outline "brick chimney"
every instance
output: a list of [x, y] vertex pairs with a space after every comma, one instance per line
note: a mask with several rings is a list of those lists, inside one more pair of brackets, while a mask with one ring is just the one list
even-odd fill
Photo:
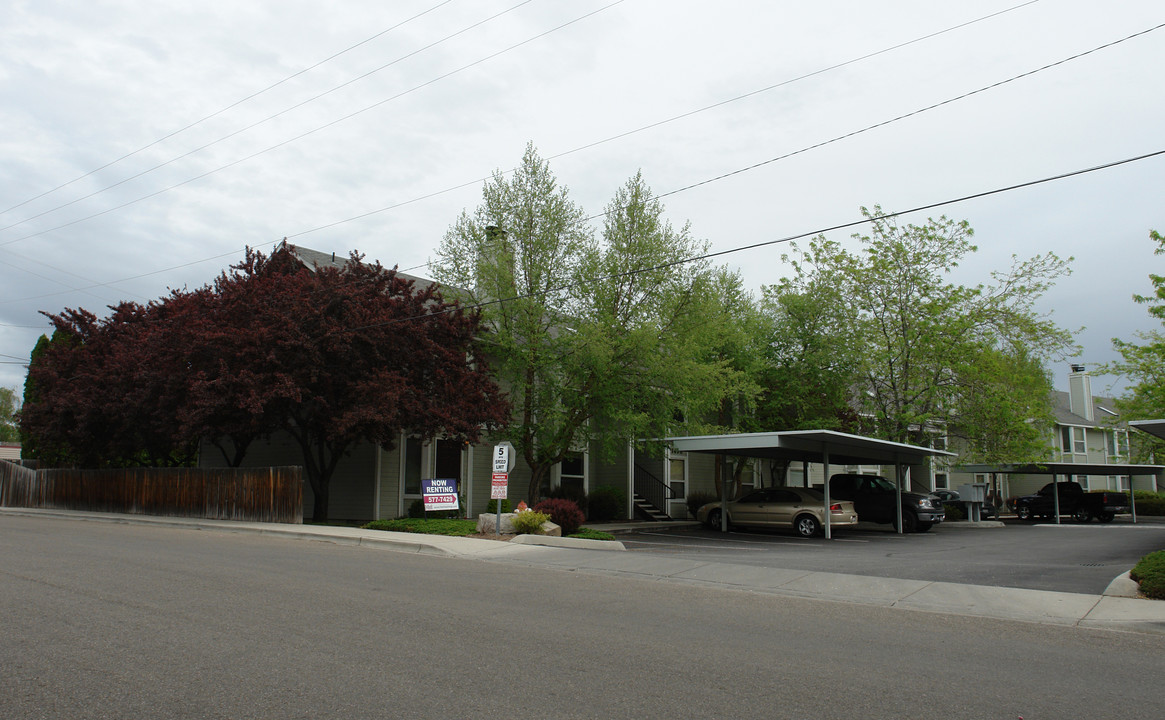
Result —
[[1083, 364], [1072, 364], [1069, 376], [1069, 408], [1072, 413], [1085, 418], [1090, 421], [1095, 421], [1094, 414], [1094, 405], [1090, 382], [1090, 377]]

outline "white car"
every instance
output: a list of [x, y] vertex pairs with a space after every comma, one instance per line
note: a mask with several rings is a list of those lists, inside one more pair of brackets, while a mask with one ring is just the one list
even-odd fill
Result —
[[[726, 503], [728, 526], [742, 526], [764, 528], [791, 528], [803, 537], [813, 537], [821, 532], [825, 521], [824, 497], [821, 492], [813, 489], [795, 487], [771, 487], [755, 490], [736, 500]], [[830, 527], [851, 526], [858, 524], [858, 516], [852, 501], [830, 501]], [[721, 525], [721, 502], [715, 502], [702, 506], [697, 512], [697, 519], [715, 529], [719, 529]]]

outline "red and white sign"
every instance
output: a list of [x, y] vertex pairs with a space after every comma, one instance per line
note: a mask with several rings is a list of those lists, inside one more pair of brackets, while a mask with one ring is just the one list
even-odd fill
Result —
[[495, 473], [492, 474], [491, 483], [491, 499], [498, 500], [503, 500], [507, 498], [508, 490], [508, 473]]

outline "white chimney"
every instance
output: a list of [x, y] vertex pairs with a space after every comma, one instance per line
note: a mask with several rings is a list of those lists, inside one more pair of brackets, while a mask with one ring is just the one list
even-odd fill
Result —
[[1085, 418], [1090, 421], [1094, 421], [1094, 407], [1089, 376], [1083, 364], [1072, 364], [1069, 376], [1069, 408], [1072, 413]]

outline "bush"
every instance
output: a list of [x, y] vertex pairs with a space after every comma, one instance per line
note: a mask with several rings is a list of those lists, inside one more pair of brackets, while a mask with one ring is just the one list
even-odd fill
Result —
[[548, 515], [535, 511], [527, 511], [514, 514], [512, 521], [513, 529], [516, 534], [542, 534], [542, 525], [550, 519]]
[[695, 492], [689, 494], [686, 501], [688, 511], [691, 517], [695, 518], [700, 507], [702, 507], [707, 504], [716, 502], [720, 500], [715, 494], [704, 492]]
[[[487, 514], [497, 514], [497, 500], [491, 499], [487, 505]], [[501, 513], [510, 513], [513, 509], [511, 501], [508, 499], [503, 499]]]
[[627, 495], [622, 489], [612, 486], [600, 486], [592, 491], [588, 500], [588, 522], [605, 522], [626, 517]]
[[547, 514], [552, 522], [560, 526], [563, 536], [569, 535], [578, 531], [585, 518], [578, 506], [573, 500], [558, 498], [549, 498], [541, 501], [533, 507], [533, 511]]
[[613, 534], [584, 527], [580, 527], [577, 533], [570, 534], [569, 537], [594, 540], [611, 541], [616, 540]]
[[379, 520], [370, 522], [362, 526], [366, 529], [386, 531], [406, 532], [441, 535], [460, 536], [468, 536], [476, 532], [476, 521], [464, 519], [431, 519], [403, 518], [392, 520]]
[[966, 519], [963, 510], [959, 505], [952, 503], [945, 503], [943, 507], [946, 515], [946, 521], [957, 521]]
[[563, 499], [570, 500], [576, 503], [577, 508], [581, 511], [588, 507], [586, 492], [581, 488], [574, 488], [559, 486], [549, 493], [547, 497], [554, 499]]
[[1135, 499], [1136, 511], [1138, 515], [1153, 516], [1165, 516], [1165, 495], [1148, 491], [1136, 490], [1135, 493]]
[[1130, 577], [1139, 583], [1141, 592], [1148, 597], [1165, 601], [1165, 551], [1157, 551], [1143, 557], [1130, 573]]

